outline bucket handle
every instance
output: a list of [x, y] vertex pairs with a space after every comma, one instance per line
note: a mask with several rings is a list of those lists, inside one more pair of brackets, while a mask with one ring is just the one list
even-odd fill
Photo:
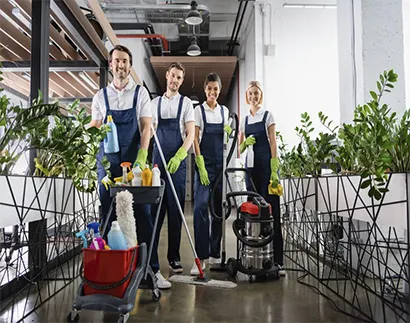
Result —
[[79, 272], [80, 277], [84, 283], [92, 288], [100, 290], [107, 290], [115, 288], [121, 285], [127, 281], [130, 277], [132, 273], [132, 268], [135, 260], [137, 248], [134, 248], [132, 255], [132, 259], [130, 265], [127, 275], [120, 281], [119, 282], [108, 285], [99, 285], [94, 283], [90, 281], [84, 277], [82, 272], [83, 270], [83, 262], [81, 265], [80, 270], [80, 274]]

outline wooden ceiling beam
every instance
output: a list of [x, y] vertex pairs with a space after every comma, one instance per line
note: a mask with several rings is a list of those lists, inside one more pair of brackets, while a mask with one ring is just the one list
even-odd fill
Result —
[[2, 45], [0, 40], [0, 60], [3, 61], [17, 61], [21, 60], [21, 58], [7, 48]]
[[12, 13], [13, 8], [14, 10], [14, 6], [8, 1], [0, 1], [0, 10], [1, 10], [15, 23], [23, 30], [27, 33], [30, 34], [31, 34], [31, 30], [14, 15]]
[[[120, 42], [111, 26], [111, 25], [107, 18], [102, 10], [98, 0], [88, 0], [88, 3], [94, 14], [101, 26], [104, 32], [107, 36], [113, 46], [120, 44]], [[141, 80], [138, 76], [134, 68], [132, 67], [131, 66], [130, 74], [136, 83], [141, 85], [143, 84]], [[108, 57], [108, 52], [107, 55]]]
[[12, 38], [8, 35], [7, 34], [0, 30], [0, 45], [12, 52], [14, 56], [18, 55], [18, 60], [30, 60], [30, 52], [28, 52], [21, 46]]
[[12, 88], [26, 96], [29, 97], [30, 93], [30, 82], [19, 75], [18, 75], [14, 73], [3, 73], [3, 80], [2, 82], [11, 88]]

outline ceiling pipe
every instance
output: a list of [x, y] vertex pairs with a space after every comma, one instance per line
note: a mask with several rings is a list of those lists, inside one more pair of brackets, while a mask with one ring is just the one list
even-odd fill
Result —
[[[125, 9], [129, 10], [129, 9], [152, 10], [168, 10], [171, 8], [175, 10], [188, 11], [188, 13], [191, 9], [191, 4], [172, 4], [174, 3], [166, 4], [149, 5], [145, 4], [132, 4], [122, 3], [124, 4], [116, 3], [106, 3], [105, 5], [103, 4], [102, 6], [104, 10], [111, 9], [123, 10]], [[205, 13], [209, 13], [210, 11], [208, 7], [204, 5], [198, 5], [196, 10], [200, 10]]]
[[165, 37], [164, 35], [158, 34], [116, 34], [117, 38], [148, 38], [148, 39], [152, 38], [161, 39], [163, 47], [165, 52], [168, 52], [169, 50], [169, 45], [168, 41]]

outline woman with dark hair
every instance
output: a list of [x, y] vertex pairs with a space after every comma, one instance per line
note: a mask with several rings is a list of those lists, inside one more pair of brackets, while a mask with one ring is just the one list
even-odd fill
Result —
[[[222, 224], [211, 217], [208, 210], [208, 203], [213, 189], [217, 189], [215, 204], [215, 209], [217, 214], [222, 214], [222, 183], [215, 188], [214, 186], [218, 173], [222, 170], [223, 164], [223, 146], [224, 130], [229, 136], [232, 130], [228, 124], [229, 110], [224, 106], [219, 105], [217, 101], [222, 87], [220, 77], [215, 73], [211, 73], [207, 75], [204, 85], [204, 89], [206, 96], [206, 101], [195, 109], [195, 132], [194, 147], [196, 167], [195, 179], [194, 212], [194, 225], [195, 247], [198, 256], [201, 262], [202, 270], [206, 267], [205, 260], [208, 259], [210, 264], [216, 264], [220, 263], [220, 249], [222, 229]], [[198, 275], [199, 271], [195, 263], [190, 272], [191, 275]], [[211, 230], [209, 230], [210, 224], [211, 220]]]

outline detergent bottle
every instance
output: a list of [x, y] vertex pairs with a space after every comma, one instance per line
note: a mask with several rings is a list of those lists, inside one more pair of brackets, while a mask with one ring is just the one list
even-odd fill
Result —
[[119, 225], [118, 221], [113, 221], [112, 224], [110, 232], [108, 234], [108, 243], [109, 247], [113, 250], [125, 250], [127, 249], [127, 245], [125, 237]]
[[132, 186], [142, 186], [142, 177], [141, 179], [142, 172], [140, 166], [137, 164], [133, 169], [133, 174], [134, 176], [132, 180]]
[[110, 130], [111, 131], [107, 132], [106, 136], [104, 139], [104, 152], [107, 153], [117, 153], [119, 150], [119, 144], [117, 130], [115, 123], [114, 123], [111, 115], [107, 115], [107, 125], [109, 126]]
[[160, 175], [161, 177], [161, 171], [159, 169], [157, 164], [155, 164], [153, 169], [152, 170], [152, 186], [161, 186], [161, 180]]
[[142, 180], [142, 186], [152, 186], [152, 171], [150, 169], [148, 163], [145, 168], [142, 172], [141, 176]]

